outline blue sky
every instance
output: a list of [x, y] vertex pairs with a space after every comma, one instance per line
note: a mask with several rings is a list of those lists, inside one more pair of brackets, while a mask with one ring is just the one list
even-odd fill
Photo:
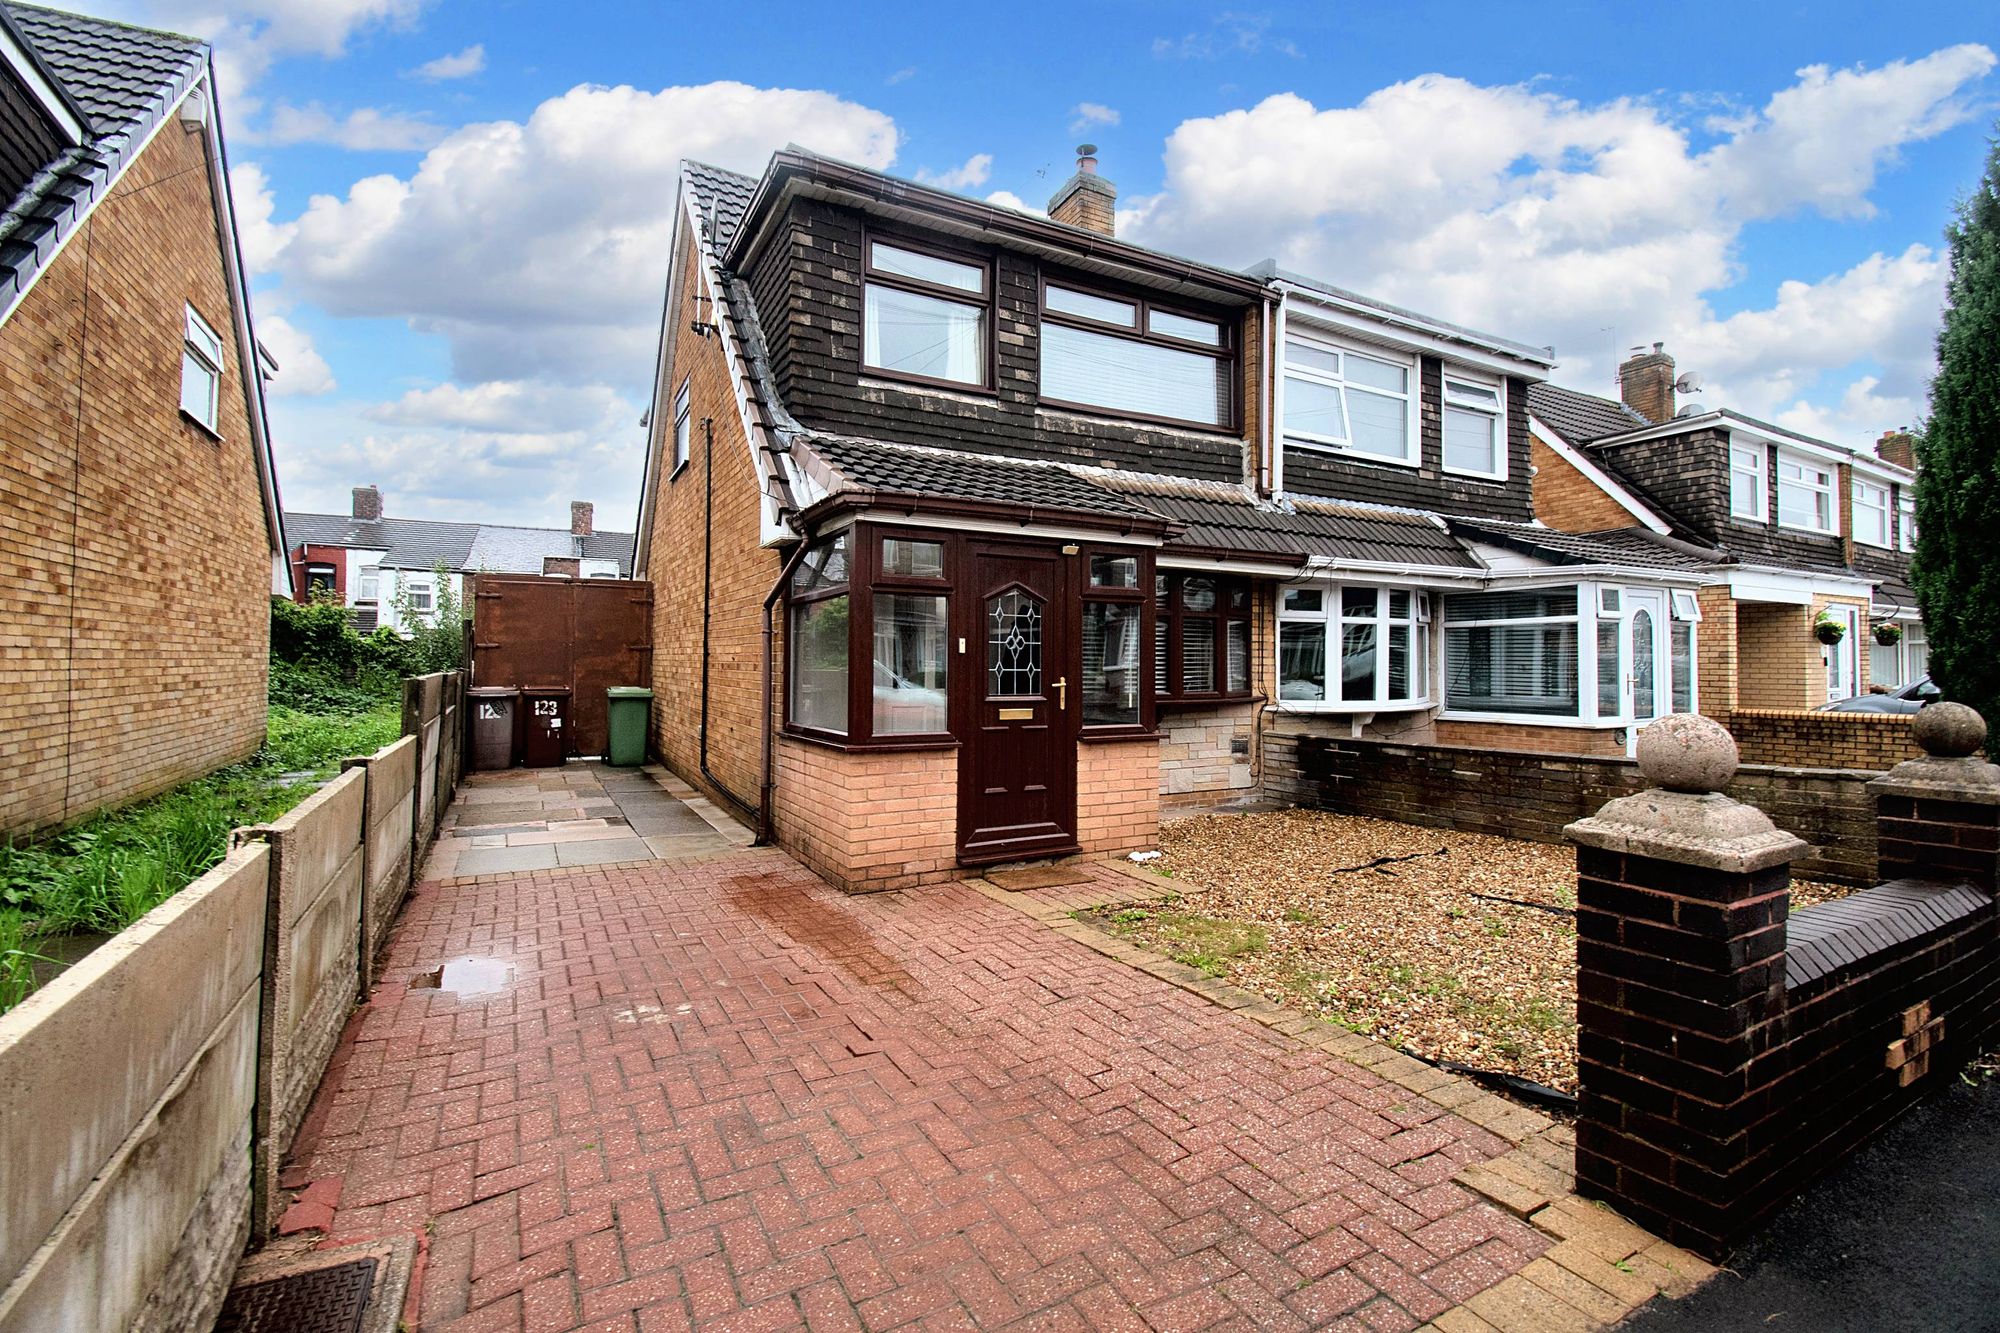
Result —
[[601, 526], [629, 526], [636, 501], [649, 359], [664, 282], [675, 161], [685, 153], [749, 171], [786, 140], [1006, 202], [1038, 207], [1071, 169], [1073, 144], [1090, 138], [1121, 195], [1121, 235], [1224, 264], [1266, 258], [1454, 320], [1558, 349], [1558, 381], [1608, 391], [1616, 349], [1658, 339], [1709, 380], [1704, 400], [1856, 441], [1920, 416], [1942, 279], [1941, 230], [1954, 194], [1975, 179], [2000, 101], [2000, 5], [1326, 5], [1228, 10], [1199, 5], [813, 6], [578, 3], [556, 24], [547, 5], [408, 0], [126, 0], [117, 15], [211, 37], [219, 52], [239, 211], [257, 277], [259, 327], [284, 366], [273, 414], [288, 508], [340, 508], [351, 484], [380, 483], [391, 513], [559, 524], [572, 497], [598, 501]]

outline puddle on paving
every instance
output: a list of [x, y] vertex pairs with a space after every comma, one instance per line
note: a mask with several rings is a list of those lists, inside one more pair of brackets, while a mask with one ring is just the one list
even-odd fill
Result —
[[414, 977], [409, 984], [410, 989], [434, 989], [460, 996], [490, 994], [505, 988], [512, 979], [513, 967], [511, 963], [491, 958], [465, 957], [449, 961], [441, 967]]
[[902, 965], [876, 946], [870, 933], [839, 908], [820, 902], [800, 889], [776, 885], [756, 876], [737, 876], [728, 880], [730, 903], [783, 931], [798, 944], [813, 951], [863, 984], [894, 989], [914, 999], [922, 995], [922, 989]]

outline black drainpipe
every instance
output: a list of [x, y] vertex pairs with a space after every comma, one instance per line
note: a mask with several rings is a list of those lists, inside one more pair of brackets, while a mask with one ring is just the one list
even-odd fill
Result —
[[699, 771], [712, 787], [747, 817], [756, 818], [760, 812], [732, 792], [709, 767], [710, 658], [712, 589], [713, 451], [713, 418], [704, 418], [704, 545], [700, 706], [698, 737]]

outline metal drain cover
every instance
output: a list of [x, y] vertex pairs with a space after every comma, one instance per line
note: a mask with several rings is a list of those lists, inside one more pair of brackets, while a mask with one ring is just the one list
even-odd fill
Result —
[[377, 1259], [368, 1258], [237, 1287], [229, 1293], [214, 1333], [359, 1333], [377, 1269]]

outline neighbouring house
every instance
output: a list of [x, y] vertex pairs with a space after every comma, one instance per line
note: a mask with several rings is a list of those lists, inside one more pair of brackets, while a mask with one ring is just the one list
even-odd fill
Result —
[[1267, 759], [1315, 732], [1622, 754], [1634, 726], [1693, 699], [1695, 592], [1709, 580], [1682, 542], [1571, 537], [1534, 526], [1527, 395], [1553, 366], [1553, 353], [1447, 324], [1272, 268], [1235, 272], [1148, 250], [1115, 237], [1115, 194], [1087, 146], [1044, 217], [961, 197], [793, 148], [774, 155], [760, 178], [693, 163], [683, 167], [642, 497], [638, 562], [655, 584], [653, 748], [679, 773], [738, 808], [833, 881], [856, 890], [923, 882], [967, 865], [1151, 846], [1162, 808], [1256, 795]]
[[269, 596], [290, 591], [255, 338], [232, 210], [211, 50], [193, 39], [31, 6], [6, 3], [0, 18], [0, 416], [7, 444], [0, 470], [0, 617], [7, 647], [0, 657], [0, 835], [40, 831], [173, 786], [252, 754], [264, 740]]
[[[380, 489], [372, 485], [353, 488], [350, 514], [287, 513], [285, 519], [293, 584], [299, 602], [328, 595], [348, 607], [358, 629], [365, 634], [383, 626], [405, 633], [403, 610], [427, 618], [446, 589], [464, 606], [465, 576], [482, 572], [613, 579], [631, 578], [634, 534], [595, 531], [593, 504], [573, 501], [569, 530], [385, 517]], [[438, 568], [444, 569], [445, 587], [439, 587]]]
[[[1822, 440], [1729, 411], [1677, 406], [1675, 361], [1656, 344], [1620, 366], [1621, 402], [1542, 383], [1530, 391], [1537, 519], [1593, 541], [1651, 539], [1700, 553], [1700, 569], [1715, 580], [1701, 591], [1701, 710], [1726, 724], [1743, 710], [1806, 710], [1880, 686], [1893, 688], [1925, 674], [1928, 645], [1908, 573], [1914, 541], [1914, 441], [1907, 432], [1888, 431], [1872, 450]], [[1826, 620], [1843, 627], [1838, 643], [1823, 643], [1815, 626]]]

